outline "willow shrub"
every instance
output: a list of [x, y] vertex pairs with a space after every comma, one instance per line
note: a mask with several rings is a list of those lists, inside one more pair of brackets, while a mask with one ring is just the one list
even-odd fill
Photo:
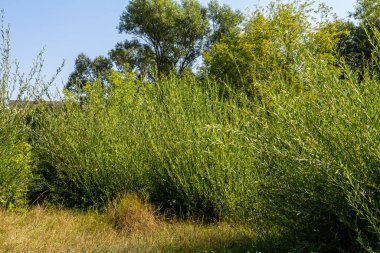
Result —
[[20, 81], [20, 77], [15, 69], [10, 58], [10, 42], [9, 29], [4, 26], [4, 19], [2, 16], [0, 21], [1, 29], [1, 34], [2, 38], [0, 48], [0, 140], [0, 208], [17, 209], [24, 208], [27, 203], [27, 194], [32, 176], [31, 167], [32, 169], [31, 147], [27, 141], [27, 131], [28, 127], [25, 124], [25, 118], [28, 108], [25, 106], [24, 110], [20, 110], [16, 107], [9, 106], [9, 100], [12, 88]]
[[246, 157], [246, 149], [238, 143], [244, 139], [241, 130], [246, 127], [241, 119], [244, 115], [244, 111], [239, 109], [238, 102], [234, 100], [224, 101], [220, 99], [217, 91], [205, 89], [192, 78], [179, 79], [175, 77], [161, 80], [156, 86], [141, 83], [138, 90], [133, 76], [113, 74], [110, 88], [106, 91], [97, 83], [88, 86], [86, 98], [81, 107], [73, 94], [67, 96], [64, 107], [46, 111], [38, 122], [33, 143], [40, 163], [38, 174], [43, 178], [40, 191], [48, 191], [51, 200], [71, 206], [103, 206], [116, 195], [128, 192], [145, 192], [159, 205], [183, 215], [201, 214], [212, 218], [244, 215], [251, 199], [250, 195], [252, 191], [248, 181], [251, 156]]
[[0, 208], [17, 209], [26, 207], [27, 202], [27, 198], [26, 198], [32, 176], [31, 170], [32, 166], [31, 151], [31, 146], [26, 141], [25, 135], [19, 132], [21, 128], [17, 121], [11, 113], [7, 112], [4, 108], [0, 108], [0, 135]]
[[137, 118], [132, 116], [137, 112], [135, 108], [138, 101], [134, 100], [128, 88], [133, 84], [133, 77], [125, 82], [122, 86], [118, 86], [115, 78], [113, 93], [111, 97], [107, 99], [100, 83], [88, 84], [86, 88], [88, 96], [82, 104], [78, 102], [79, 98], [73, 94], [67, 93], [64, 101], [53, 108], [46, 107], [41, 109], [40, 117], [35, 120], [36, 126], [33, 139], [33, 143], [38, 161], [39, 168], [36, 172], [41, 178], [40, 185], [34, 194], [44, 193], [54, 202], [69, 206], [86, 207], [92, 206], [99, 207], [103, 206], [118, 193], [128, 192], [139, 188], [144, 170], [144, 166], [141, 162], [144, 148], [141, 142], [141, 132], [143, 127]]
[[150, 151], [146, 161], [149, 168], [149, 179], [152, 191], [151, 198], [167, 209], [172, 209], [184, 216], [197, 214], [206, 219], [227, 219], [244, 220], [250, 216], [255, 189], [252, 185], [252, 176], [255, 172], [252, 167], [253, 161], [256, 157], [251, 153], [255, 152], [245, 144], [245, 131], [250, 128], [249, 121], [254, 120], [249, 109], [250, 103], [244, 94], [234, 94], [234, 98], [225, 98], [228, 96], [220, 96], [220, 90], [217, 84], [208, 83], [204, 88], [195, 80], [191, 78], [178, 79], [173, 77], [160, 82], [156, 90], [149, 95], [144, 106], [143, 114], [146, 122], [145, 130], [146, 148]]
[[334, 66], [310, 56], [302, 59], [303, 69], [298, 75], [302, 88], [292, 91], [288, 84], [280, 78], [273, 80], [282, 89], [266, 93], [265, 109], [268, 115], [261, 122], [260, 135], [252, 138], [258, 149], [257, 154], [260, 158], [261, 163], [255, 166], [258, 176], [256, 207], [258, 222], [263, 226], [268, 225], [280, 228], [283, 234], [292, 238], [295, 245], [300, 245], [298, 250], [308, 250], [321, 252], [366, 250], [375, 252], [379, 250], [379, 214], [380, 194], [379, 189], [380, 155], [379, 150], [380, 140], [379, 136], [380, 124], [380, 87], [378, 83], [378, 76], [365, 75], [364, 80], [360, 80], [359, 76], [347, 68], [342, 67], [339, 75]]
[[38, 173], [41, 179], [41, 191], [49, 192], [52, 202], [79, 207], [101, 207], [117, 195], [133, 191], [148, 194], [150, 199], [167, 211], [173, 211], [182, 216], [196, 215], [209, 219], [224, 219], [251, 224], [264, 234], [268, 231], [278, 231], [293, 246], [283, 250], [336, 251], [378, 250], [379, 236], [379, 109], [379, 88], [376, 76], [367, 76], [359, 82], [358, 75], [348, 69], [335, 67], [306, 53], [302, 61], [303, 68], [298, 74], [299, 84], [295, 89], [280, 76], [274, 76], [269, 82], [273, 88], [263, 89], [262, 98], [254, 102], [243, 93], [235, 92], [224, 94], [218, 83], [203, 84], [191, 77], [170, 77], [161, 79], [154, 85], [136, 82], [133, 75], [113, 73], [109, 80], [110, 86], [105, 90], [99, 83], [89, 84], [86, 88], [87, 98], [80, 104], [75, 94], [67, 94], [63, 107], [45, 109], [36, 123], [33, 145], [39, 162]]
[[96, 82], [85, 87], [86, 97], [81, 99], [78, 95], [67, 93], [62, 107], [42, 108], [41, 117], [36, 119], [33, 146], [39, 162], [37, 173], [41, 177], [40, 192], [48, 192], [52, 202], [79, 207], [103, 207], [111, 199], [123, 193], [136, 192], [148, 194], [150, 199], [163, 208], [184, 216], [196, 215], [209, 219], [224, 219], [252, 224], [261, 232], [276, 231], [288, 241], [288, 247], [282, 250], [331, 252], [342, 251], [379, 251], [379, 142], [380, 88], [377, 75], [358, 75], [344, 66], [338, 67], [315, 56], [306, 50], [294, 62], [297, 72], [293, 80], [276, 73], [266, 80], [255, 80], [252, 85], [260, 87], [260, 99], [255, 99], [237, 91], [224, 93], [221, 83], [201, 82], [191, 77], [167, 77], [157, 81], [155, 85], [140, 83], [129, 73], [111, 73], [107, 88]]

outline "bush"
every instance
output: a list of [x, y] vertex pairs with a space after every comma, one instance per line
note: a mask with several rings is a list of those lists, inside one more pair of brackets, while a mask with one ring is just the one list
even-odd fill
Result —
[[1, 55], [0, 64], [0, 208], [8, 208], [12, 209], [24, 207], [26, 203], [26, 195], [31, 177], [31, 146], [26, 142], [25, 133], [25, 128], [22, 123], [22, 114], [11, 110], [8, 105], [10, 84], [14, 81], [11, 76], [11, 71], [12, 65], [10, 59], [10, 48], [9, 29], [4, 28], [3, 17], [0, 19], [2, 40], [0, 50]]
[[289, 1], [285, 4], [281, 1], [271, 1], [266, 9], [257, 7], [247, 21], [241, 32], [228, 33], [215, 43], [204, 53], [205, 63], [205, 68], [209, 75], [218, 80], [229, 82], [234, 89], [245, 89], [255, 99], [260, 99], [261, 95], [268, 87], [272, 87], [276, 84], [267, 81], [282, 76], [292, 88], [299, 88], [298, 71], [302, 70], [302, 62], [298, 61], [305, 52], [313, 52], [315, 60], [322, 60], [331, 64], [336, 63], [337, 57], [335, 50], [335, 45], [340, 35], [345, 32], [340, 27], [340, 22], [336, 21], [328, 8], [322, 5], [316, 8], [312, 1]]
[[254, 191], [250, 185], [251, 175], [254, 171], [251, 169], [252, 157], [244, 144], [245, 121], [249, 115], [245, 111], [248, 101], [243, 94], [239, 99], [236, 93], [236, 99], [225, 99], [220, 94], [219, 87], [214, 83], [209, 83], [205, 89], [194, 79], [181, 79], [171, 78], [166, 80], [161, 80], [159, 87], [147, 99], [145, 109], [141, 113], [147, 123], [144, 130], [147, 141], [145, 145], [149, 151], [146, 162], [149, 167], [149, 180], [151, 184], [151, 198], [166, 209], [173, 210], [182, 217], [191, 216], [200, 216], [206, 219], [228, 219], [243, 220], [248, 217], [250, 202]]
[[112, 85], [107, 96], [101, 86], [96, 83], [87, 87], [88, 95], [81, 107], [74, 97], [68, 96], [63, 109], [42, 115], [43, 120], [38, 121], [33, 142], [39, 161], [38, 174], [44, 179], [40, 182], [44, 185], [39, 191], [50, 191], [50, 200], [70, 206], [85, 207], [95, 206], [99, 207], [106, 206], [109, 200], [120, 194], [147, 190], [155, 203], [174, 210], [180, 215], [189, 215], [196, 213], [211, 217], [229, 217], [236, 212], [230, 210], [238, 209], [243, 213], [243, 207], [250, 198], [246, 197], [250, 192], [245, 181], [250, 177], [244, 172], [249, 166], [249, 160], [243, 159], [244, 153], [240, 152], [238, 143], [229, 142], [229, 136], [235, 135], [234, 128], [241, 127], [238, 119], [240, 115], [234, 100], [223, 102], [218, 96], [218, 91], [209, 92], [199, 86], [194, 78], [176, 79], [175, 77], [162, 81], [154, 88], [142, 84], [137, 94], [133, 76], [124, 76], [123, 82], [119, 83], [121, 77], [114, 73]]
[[132, 191], [138, 191], [141, 187], [145, 167], [141, 165], [141, 156], [145, 154], [142, 150], [140, 134], [142, 127], [135, 117], [135, 102], [128, 89], [128, 85], [133, 85], [132, 78], [121, 87], [114, 87], [112, 97], [107, 100], [99, 82], [86, 87], [89, 93], [89, 97], [81, 106], [74, 94], [67, 93], [66, 99], [61, 106], [52, 111], [48, 108], [42, 109], [43, 113], [36, 120], [36, 128], [34, 133], [33, 142], [38, 160], [38, 169], [36, 173], [41, 177], [39, 192], [47, 192], [52, 202], [74, 207], [102, 207], [119, 194]]
[[[2, 15], [0, 22], [1, 29], [0, 62], [0, 208], [17, 209], [26, 207], [28, 201], [27, 196], [34, 179], [32, 171], [33, 164], [32, 147], [29, 142], [31, 133], [31, 124], [35, 112], [34, 105], [28, 100], [39, 101], [47, 91], [49, 86], [54, 81], [54, 77], [50, 83], [45, 83], [41, 77], [41, 71], [43, 66], [42, 51], [38, 56], [27, 76], [20, 73], [17, 61], [13, 61], [10, 56], [10, 36], [9, 29], [4, 26], [4, 12], [0, 11]], [[11, 103], [11, 99], [18, 101]]]
[[264, 234], [268, 231], [277, 231], [288, 240], [288, 250], [329, 252], [336, 251], [359, 251], [361, 247], [376, 251], [378, 247], [379, 163], [379, 124], [379, 87], [376, 79], [368, 76], [360, 82], [357, 75], [348, 69], [339, 70], [307, 53], [302, 60], [305, 69], [296, 76], [302, 85], [299, 89], [289, 89], [288, 79], [271, 78], [274, 89], [267, 89], [264, 99], [259, 103], [254, 103], [243, 93], [233, 92], [226, 96], [216, 83], [202, 83], [191, 77], [161, 79], [154, 87], [140, 83], [140, 91], [136, 93], [133, 75], [113, 76], [113, 86], [105, 90], [97, 82], [87, 87], [87, 98], [80, 107], [74, 97], [68, 96], [64, 107], [55, 111], [47, 111], [37, 125], [33, 143], [40, 162], [39, 172], [53, 202], [80, 207], [107, 206], [108, 201], [118, 195], [130, 192], [147, 192], [154, 203], [183, 217], [196, 216], [211, 220], [229, 220], [251, 224]]
[[[273, 71], [267, 76], [257, 78], [256, 70], [248, 68], [242, 79], [259, 88], [255, 94], [231, 90], [227, 85], [206, 80], [200, 81], [190, 76], [157, 78], [154, 85], [139, 81], [130, 73], [111, 72], [103, 86], [98, 82], [86, 84], [83, 94], [66, 93], [62, 106], [53, 108], [41, 104], [38, 108], [39, 114], [34, 113], [32, 121], [34, 128], [31, 138], [37, 166], [33, 176], [40, 179], [35, 182], [34, 195], [47, 192], [50, 201], [72, 207], [97, 208], [107, 207], [113, 198], [133, 192], [147, 192], [152, 202], [166, 211], [172, 211], [182, 217], [196, 216], [209, 220], [227, 220], [249, 224], [266, 236], [268, 231], [274, 231], [288, 241], [281, 250], [300, 252], [334, 252], [379, 251], [380, 225], [379, 211], [380, 139], [380, 98], [379, 73], [355, 73], [330, 54], [317, 54], [315, 49], [297, 43], [296, 57], [291, 58], [290, 72]], [[9, 166], [28, 175], [30, 158], [24, 135], [9, 127], [11, 121], [4, 120], [8, 125], [0, 137], [15, 136], [2, 142], [9, 146], [1, 152], [7, 157], [5, 177], [13, 178]], [[141, 206], [134, 197], [127, 197], [114, 206], [110, 214], [115, 225], [123, 229], [134, 225], [129, 223]], [[13, 183], [5, 183], [13, 196], [24, 195], [27, 184], [20, 181], [14, 191]], [[283, 60], [284, 54], [282, 50], [271, 56], [273, 67]], [[292, 4], [274, 10], [285, 14], [295, 10]], [[269, 26], [276, 27], [275, 15], [270, 16]], [[325, 49], [329, 52], [334, 48], [327, 39]], [[251, 24], [253, 35], [262, 31]], [[335, 33], [335, 27], [326, 32], [332, 37]], [[264, 18], [258, 11], [253, 17]], [[296, 17], [303, 19], [303, 11]], [[11, 113], [2, 113], [4, 119]], [[1, 182], [12, 182], [8, 179]]]
[[256, 207], [259, 224], [279, 227], [294, 240], [293, 245], [307, 243], [304, 249], [308, 251], [330, 252], [340, 250], [359, 251], [358, 244], [374, 251], [378, 251], [379, 235], [378, 211], [379, 201], [379, 125], [380, 101], [378, 95], [380, 91], [377, 79], [368, 77], [360, 82], [358, 76], [348, 69], [344, 69], [345, 77], [341, 78], [332, 68], [311, 56], [304, 59], [305, 69], [299, 76], [304, 84], [302, 91], [296, 92], [284, 89], [281, 93], [274, 92], [270, 96], [270, 104], [265, 109], [268, 113], [268, 117], [262, 119], [260, 135], [253, 138], [255, 145], [259, 146], [257, 154], [261, 163], [256, 165], [258, 176]]
[[25, 207], [27, 203], [26, 195], [32, 178], [31, 169], [32, 160], [31, 155], [31, 147], [18, 132], [19, 128], [14, 121], [10, 121], [8, 113], [4, 112], [0, 112], [0, 181], [0, 208], [16, 209]]

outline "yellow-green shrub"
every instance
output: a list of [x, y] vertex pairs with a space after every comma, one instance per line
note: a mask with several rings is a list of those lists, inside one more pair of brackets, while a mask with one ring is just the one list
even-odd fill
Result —
[[[289, 85], [288, 89], [299, 89], [303, 87], [298, 77], [298, 73], [304, 69], [302, 58], [305, 53], [312, 52], [317, 60], [322, 60], [330, 64], [336, 63], [337, 57], [335, 50], [335, 45], [338, 40], [338, 35], [344, 31], [339, 31], [339, 22], [330, 20], [331, 15], [326, 7], [321, 6], [316, 10], [310, 1], [294, 1], [286, 4], [279, 1], [274, 1], [269, 4], [267, 8], [257, 8], [247, 21], [240, 33], [230, 33], [212, 46], [204, 55], [207, 72], [213, 77], [219, 80], [225, 81], [235, 88], [241, 88], [247, 91], [256, 99], [262, 100], [266, 93], [266, 89], [273, 89], [276, 84], [276, 79], [281, 78]], [[313, 18], [317, 16], [321, 17], [317, 23]], [[269, 80], [274, 79], [273, 85]]]
[[9, 121], [9, 113], [2, 111], [0, 114], [0, 207], [13, 209], [24, 207], [27, 202], [26, 195], [32, 178], [31, 169], [32, 160], [31, 153], [31, 146], [24, 140], [24, 136], [20, 134], [20, 128], [17, 121]]

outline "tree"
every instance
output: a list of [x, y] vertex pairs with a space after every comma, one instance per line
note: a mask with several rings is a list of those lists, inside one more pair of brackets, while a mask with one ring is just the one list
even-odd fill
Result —
[[[290, 85], [297, 85], [297, 75], [302, 69], [302, 57], [305, 52], [311, 53], [321, 60], [333, 63], [336, 58], [334, 54], [337, 37], [339, 33], [336, 26], [328, 22], [329, 16], [316, 23], [312, 22], [313, 5], [310, 1], [302, 2], [297, 1], [284, 4], [279, 1], [270, 3], [267, 9], [257, 8], [246, 23], [241, 33], [229, 33], [221, 37], [205, 54], [205, 61], [208, 74], [231, 84], [235, 88], [244, 88], [253, 96], [258, 96], [258, 87], [266, 89], [259, 83], [267, 83], [273, 77], [281, 77]], [[328, 8], [321, 6], [318, 12], [323, 18], [329, 12]]]
[[379, 18], [380, 12], [380, 0], [358, 0], [355, 10], [350, 16], [350, 17], [359, 22], [348, 21], [344, 23], [344, 28], [349, 32], [341, 35], [338, 45], [339, 52], [344, 58], [351, 68], [357, 71], [362, 72], [364, 68], [369, 68], [370, 72], [378, 68], [376, 63], [374, 61], [374, 43], [376, 40], [374, 32], [375, 29], [380, 29], [380, 22]]
[[120, 33], [128, 34], [128, 39], [123, 42], [117, 43], [115, 47], [109, 51], [108, 57], [98, 57], [93, 60], [81, 53], [77, 58], [74, 71], [70, 76], [69, 83], [65, 86], [70, 90], [76, 92], [82, 92], [83, 85], [87, 82], [92, 82], [99, 77], [102, 83], [107, 84], [107, 73], [112, 69], [122, 72], [126, 70], [132, 71], [138, 80], [154, 81], [155, 77], [168, 74], [174, 72], [179, 75], [188, 74], [193, 74], [193, 65], [206, 49], [210, 49], [212, 45], [223, 37], [233, 33], [237, 34], [241, 32], [244, 15], [239, 11], [234, 11], [227, 5], [221, 5], [215, 0], [211, 0], [207, 8], [203, 6], [196, 0], [183, 0], [179, 2], [175, 0], [131, 0], [121, 16], [118, 28]]
[[239, 33], [241, 30], [241, 26], [245, 18], [242, 12], [238, 10], [235, 11], [231, 9], [231, 7], [225, 4], [223, 6], [219, 4], [217, 0], [211, 0], [208, 5], [208, 18], [211, 23], [211, 33], [210, 33], [207, 45], [209, 47], [213, 44], [218, 41], [224, 36], [229, 36], [230, 33]]
[[149, 46], [143, 45], [137, 40], [133, 40], [131, 41], [126, 41], [123, 43], [117, 43], [114, 49], [109, 52], [109, 56], [112, 61], [116, 67], [118, 71], [124, 71], [127, 64], [129, 69], [129, 70], [136, 73], [138, 79], [143, 80], [149, 79], [151, 78], [150, 74], [154, 71], [154, 53]]
[[365, 24], [369, 24], [370, 23], [375, 24], [379, 24], [380, 22], [379, 18], [380, 12], [380, 1], [378, 0], [357, 0], [357, 4], [355, 10], [351, 15], [353, 17], [361, 21]]
[[[154, 67], [159, 76], [167, 74], [174, 70], [179, 75], [186, 69], [191, 67], [195, 61], [201, 54], [206, 36], [209, 30], [209, 26], [207, 18], [207, 10], [196, 0], [182, 0], [180, 4], [173, 0], [131, 0], [121, 16], [118, 31], [133, 37], [132, 41], [127, 40], [123, 46], [119, 46], [119, 50], [113, 52], [114, 55], [135, 55], [137, 59], [144, 59], [144, 63], [154, 61]], [[120, 53], [121, 49], [125, 53]], [[150, 66], [146, 69], [150, 70]], [[130, 52], [136, 52], [136, 54]]]
[[101, 56], [99, 56], [92, 60], [86, 55], [82, 53], [83, 54], [79, 54], [75, 61], [75, 70], [70, 74], [69, 79], [65, 87], [72, 92], [79, 94], [83, 94], [83, 87], [88, 83], [92, 83], [96, 80], [101, 80], [102, 85], [106, 85], [106, 80], [109, 73], [113, 66], [112, 61], [108, 58]]

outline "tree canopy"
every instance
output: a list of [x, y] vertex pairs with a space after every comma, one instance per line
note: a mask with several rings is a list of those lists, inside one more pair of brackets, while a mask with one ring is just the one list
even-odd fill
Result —
[[92, 59], [83, 53], [80, 53], [77, 57], [75, 61], [75, 70], [70, 74], [69, 79], [66, 85], [67, 89], [78, 94], [83, 93], [83, 87], [88, 83], [92, 83], [99, 79], [104, 83], [109, 72], [112, 68], [113, 65], [111, 60], [107, 57], [99, 56], [92, 60]]
[[329, 10], [322, 6], [317, 10], [313, 9], [311, 2], [296, 3], [298, 2], [284, 4], [279, 2], [272, 2], [267, 9], [257, 8], [246, 22], [242, 31], [225, 35], [218, 41], [204, 54], [206, 66], [207, 75], [226, 81], [234, 87], [247, 89], [251, 92], [256, 93], [253, 81], [258, 82], [265, 82], [274, 76], [281, 76], [290, 83], [296, 84], [297, 72], [302, 71], [302, 54], [311, 53], [318, 56], [322, 61], [334, 62], [334, 46], [339, 32], [337, 26], [326, 18], [322, 18], [319, 22], [313, 23], [311, 14], [316, 12], [323, 16]]
[[127, 39], [110, 50], [107, 57], [100, 56], [92, 60], [84, 54], [79, 55], [75, 63], [75, 71], [71, 74], [66, 88], [76, 92], [82, 92], [82, 88], [85, 83], [100, 79], [104, 86], [107, 82], [106, 77], [111, 69], [122, 72], [126, 70], [134, 72], [136, 78], [140, 80], [153, 81], [158, 77], [173, 73], [180, 75], [188, 71], [194, 71], [194, 63], [202, 63], [198, 59], [202, 56], [204, 61], [200, 69], [201, 76], [215, 78], [229, 82], [234, 87], [252, 89], [252, 80], [264, 81], [274, 75], [280, 75], [292, 82], [303, 65], [296, 61], [307, 50], [329, 64], [336, 64], [341, 56], [352, 69], [360, 71], [368, 67], [375, 69], [376, 65], [373, 61], [374, 29], [380, 28], [380, 22], [378, 18], [380, 11], [379, 0], [358, 0], [355, 11], [349, 16], [358, 21], [338, 20], [330, 11], [328, 7], [321, 5], [317, 9], [311, 0], [287, 2], [275, 1], [269, 4], [267, 8], [258, 7], [249, 15], [238, 10], [234, 10], [226, 4], [222, 5], [216, 0], [211, 0], [206, 7], [197, 0], [130, 0], [120, 17], [118, 31], [126, 35]]
[[201, 55], [205, 39], [208, 32], [209, 26], [207, 18], [207, 11], [197, 0], [183, 0], [179, 3], [172, 0], [132, 0], [128, 5], [120, 18], [119, 31], [133, 37], [135, 41], [131, 43], [128, 39], [124, 44], [124, 47], [116, 47], [117, 51], [123, 50], [128, 51], [131, 49], [131, 44], [136, 50], [137, 58], [148, 60], [151, 59], [158, 74], [167, 74], [173, 71], [180, 74], [187, 68], [191, 67], [196, 59]]
[[217, 0], [211, 0], [208, 5], [208, 18], [211, 24], [211, 31], [208, 40], [208, 47], [209, 47], [216, 42], [220, 40], [223, 36], [227, 36], [231, 33], [240, 32], [242, 24], [245, 18], [243, 13], [239, 10], [234, 11], [231, 7], [226, 4], [222, 5], [221, 6]]

